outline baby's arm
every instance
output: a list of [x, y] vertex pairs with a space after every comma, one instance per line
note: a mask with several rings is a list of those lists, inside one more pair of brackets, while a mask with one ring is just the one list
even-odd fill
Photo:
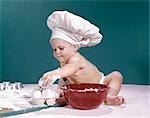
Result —
[[80, 66], [81, 65], [77, 62], [73, 62], [69, 63], [65, 65], [59, 69], [59, 74], [62, 78], [67, 77], [73, 75], [79, 70]]
[[71, 76], [75, 74], [79, 69], [81, 64], [80, 65], [80, 61], [77, 60], [79, 60], [78, 57], [77, 58], [73, 58], [69, 60], [67, 64], [66, 64], [62, 67], [58, 69], [56, 69], [52, 71], [50, 71], [44, 74], [43, 77], [44, 79], [43, 86], [48, 86], [50, 82], [51, 78], [52, 80], [54, 76], [59, 76], [59, 78], [63, 78]]

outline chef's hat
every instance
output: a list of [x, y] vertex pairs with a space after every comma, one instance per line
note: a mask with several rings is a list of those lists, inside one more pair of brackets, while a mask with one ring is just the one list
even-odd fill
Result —
[[70, 43], [79, 47], [93, 46], [101, 42], [102, 38], [102, 36], [99, 32], [99, 28], [92, 24], [88, 21], [79, 16], [73, 14], [67, 11], [54, 11], [48, 18], [47, 23], [48, 27], [52, 30], [51, 38], [50, 39], [50, 43], [52, 39], [56, 38], [64, 40]]

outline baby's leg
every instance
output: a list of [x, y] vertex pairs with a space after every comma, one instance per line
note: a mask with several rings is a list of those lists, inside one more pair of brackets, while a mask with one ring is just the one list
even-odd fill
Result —
[[117, 96], [121, 88], [121, 86], [123, 78], [121, 74], [122, 73], [120, 73], [116, 71], [113, 72], [109, 74], [105, 77], [104, 84], [108, 85], [110, 88], [107, 95], [105, 102], [105, 104], [110, 105], [119, 105], [123, 103], [124, 103], [124, 98], [121, 96]]

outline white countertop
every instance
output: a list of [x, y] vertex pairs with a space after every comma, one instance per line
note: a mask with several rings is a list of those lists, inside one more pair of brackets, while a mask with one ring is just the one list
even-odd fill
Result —
[[[53, 107], [34, 112], [23, 114], [11, 116], [9, 117], [14, 118], [51, 118], [75, 118], [111, 118], [148, 118], [150, 115], [149, 108], [150, 110], [150, 85], [130, 85], [124, 84], [120, 92], [120, 95], [125, 97], [127, 103], [119, 106], [108, 106], [103, 104], [98, 107], [98, 108], [90, 110], [82, 110], [74, 109], [70, 106], [58, 107]], [[28, 84], [21, 90], [30, 93], [38, 86], [33, 84], [32, 84]], [[56, 89], [57, 85], [53, 85], [51, 88], [52, 90]]]

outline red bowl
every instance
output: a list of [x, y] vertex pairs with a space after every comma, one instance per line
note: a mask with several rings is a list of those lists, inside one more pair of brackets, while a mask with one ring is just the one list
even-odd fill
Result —
[[63, 86], [62, 89], [64, 93], [65, 98], [69, 105], [70, 105], [74, 108], [88, 110], [88, 109], [92, 109], [96, 108], [101, 104], [102, 104], [106, 97], [109, 87], [105, 85], [99, 84], [70, 84]]

